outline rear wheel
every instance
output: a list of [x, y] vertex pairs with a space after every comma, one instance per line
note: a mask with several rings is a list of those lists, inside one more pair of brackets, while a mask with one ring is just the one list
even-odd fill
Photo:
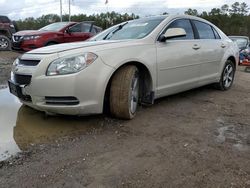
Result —
[[112, 115], [118, 118], [125, 119], [131, 119], [135, 116], [139, 100], [139, 72], [136, 66], [132, 65], [129, 65], [124, 67], [117, 71], [113, 78], [112, 77], [110, 92], [110, 111]]
[[3, 35], [0, 35], [0, 50], [5, 51], [12, 49], [11, 48], [11, 42], [9, 38]]
[[216, 87], [221, 90], [226, 90], [230, 89], [233, 83], [234, 79], [235, 72], [236, 68], [234, 64], [231, 60], [227, 60], [225, 64], [224, 68], [221, 75], [220, 81], [217, 84], [216, 82]]

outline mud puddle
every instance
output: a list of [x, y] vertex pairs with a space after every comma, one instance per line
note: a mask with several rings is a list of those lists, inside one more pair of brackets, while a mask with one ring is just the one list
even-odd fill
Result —
[[221, 118], [220, 118], [216, 121], [220, 123], [220, 127], [217, 128], [218, 134], [215, 140], [219, 143], [227, 143], [231, 145], [234, 150], [241, 151], [246, 151], [250, 150], [250, 127], [249, 125], [239, 124], [231, 124], [225, 123], [225, 121]]
[[98, 130], [104, 126], [104, 117], [100, 116], [87, 117], [67, 116], [47, 116], [43, 113], [30, 108], [26, 106], [21, 104], [17, 98], [11, 94], [9, 92], [8, 88], [0, 90], [0, 162], [22, 151], [27, 149], [30, 145], [46, 143], [54, 141], [59, 138], [65, 136], [75, 136], [81, 134], [85, 134], [94, 130]]

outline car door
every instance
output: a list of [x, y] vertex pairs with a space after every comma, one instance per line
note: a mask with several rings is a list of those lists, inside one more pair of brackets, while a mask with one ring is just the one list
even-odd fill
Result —
[[194, 25], [199, 37], [199, 40], [197, 41], [198, 47], [199, 45], [199, 50], [202, 55], [200, 60], [201, 64], [200, 79], [200, 85], [203, 85], [212, 82], [216, 80], [220, 74], [219, 72], [220, 68], [220, 64], [225, 53], [226, 47], [226, 43], [223, 43], [223, 42], [217, 31], [216, 31], [214, 27], [207, 23], [202, 22], [197, 20], [191, 20]]
[[160, 35], [166, 32], [167, 28], [182, 28], [186, 31], [187, 35], [183, 37], [173, 38], [170, 39], [165, 42], [156, 42], [157, 58], [158, 79], [157, 82], [157, 93], [158, 97], [175, 93], [192, 88], [197, 86], [199, 80], [200, 64], [199, 60], [201, 55], [197, 49], [198, 45], [195, 39], [195, 36], [192, 25], [189, 19], [177, 19], [170, 23], [166, 28]]
[[78, 24], [77, 24], [71, 27], [66, 31], [68, 32], [65, 32], [64, 36], [64, 40], [65, 42], [69, 42], [84, 41], [92, 36], [91, 32], [90, 34], [91, 25], [89, 24], [84, 23], [80, 23]]
[[82, 23], [81, 26], [82, 26], [81, 29], [81, 34], [80, 32], [81, 38], [83, 41], [86, 40], [91, 37], [94, 36], [93, 31], [93, 23]]

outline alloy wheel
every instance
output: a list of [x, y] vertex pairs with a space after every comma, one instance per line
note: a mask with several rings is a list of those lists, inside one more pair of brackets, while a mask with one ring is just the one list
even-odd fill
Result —
[[138, 103], [139, 97], [139, 77], [138, 72], [135, 72], [134, 78], [133, 78], [131, 86], [130, 95], [130, 110], [133, 115], [136, 111]]
[[8, 48], [8, 44], [9, 45], [7, 40], [3, 38], [0, 38], [0, 48], [4, 49]]
[[226, 66], [224, 70], [223, 77], [223, 83], [224, 87], [229, 88], [231, 85], [233, 81], [234, 74], [234, 70], [232, 65], [230, 64], [226, 65]]

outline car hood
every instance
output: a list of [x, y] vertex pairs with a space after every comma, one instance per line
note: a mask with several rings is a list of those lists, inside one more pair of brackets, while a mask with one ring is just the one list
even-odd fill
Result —
[[26, 35], [24, 36], [35, 35], [41, 35], [46, 34], [51, 32], [45, 31], [31, 30], [22, 30], [24, 31], [20, 31], [14, 34], [15, 35], [22, 36]]
[[132, 40], [114, 40], [112, 41], [108, 40], [104, 40], [102, 41], [88, 41], [82, 42], [66, 43], [55, 45], [44, 47], [27, 52], [26, 54], [48, 54], [57, 53], [70, 50], [81, 48], [90, 47], [101, 46], [102, 44], [103, 48], [101, 49], [105, 49], [106, 47], [110, 47], [114, 45], [114, 44], [118, 44], [121, 45], [121, 43], [125, 43], [130, 41]]

